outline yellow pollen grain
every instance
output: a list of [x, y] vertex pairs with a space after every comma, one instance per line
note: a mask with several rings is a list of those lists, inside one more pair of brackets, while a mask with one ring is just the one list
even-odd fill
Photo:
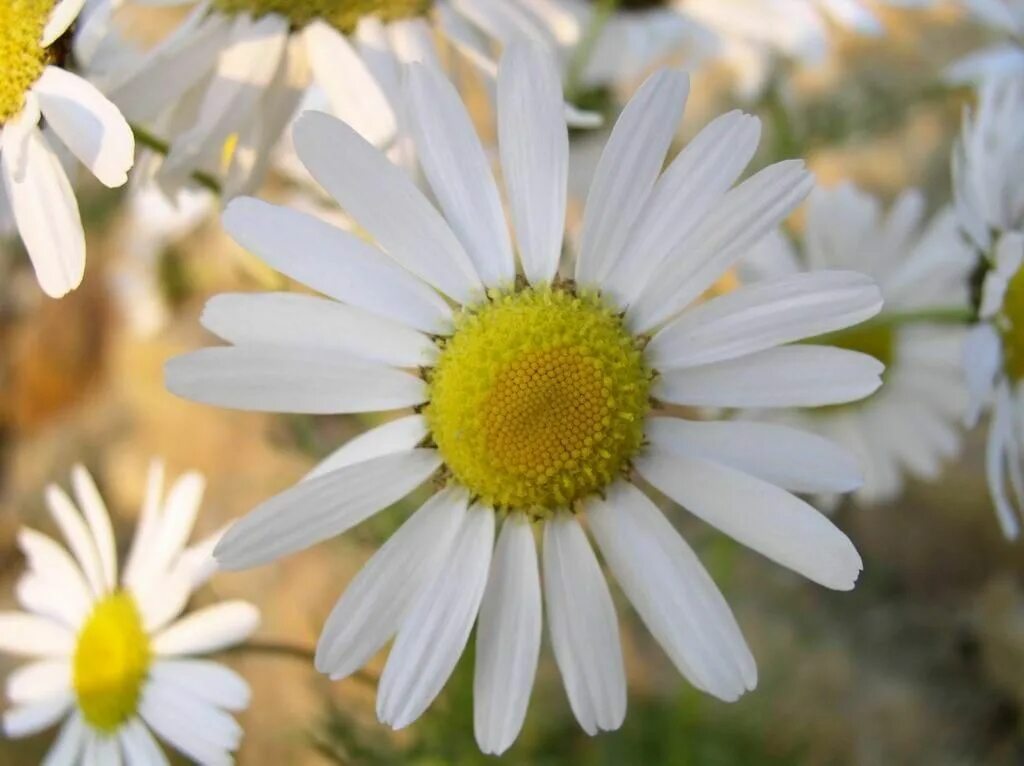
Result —
[[279, 14], [289, 19], [293, 27], [301, 28], [316, 20], [323, 20], [345, 34], [353, 32], [361, 18], [374, 17], [384, 22], [388, 22], [420, 16], [426, 13], [434, 0], [214, 0], [213, 7], [228, 14], [245, 13], [258, 17], [271, 13]]
[[445, 342], [430, 378], [430, 400], [425, 412], [435, 443], [454, 477], [484, 501], [497, 507], [542, 514], [602, 490], [628, 467], [628, 462], [641, 445], [651, 376], [643, 361], [642, 345], [624, 329], [620, 319], [595, 296], [579, 296], [568, 290], [546, 287], [498, 294], [482, 306], [459, 317], [454, 335]]
[[48, 62], [48, 52], [40, 43], [45, 26], [54, 4], [53, 0], [0, 0], [0, 125], [19, 114], [24, 104], [25, 94], [40, 76]]
[[80, 711], [87, 722], [94, 728], [104, 732], [113, 732], [136, 714], [143, 683], [147, 675], [151, 659], [150, 643], [134, 600], [128, 593], [119, 592], [97, 603], [79, 635], [73, 662], [73, 684]]
[[1024, 268], [1021, 268], [1009, 281], [1001, 310], [996, 319], [996, 324], [1002, 339], [1004, 354], [1004, 367], [1007, 375], [1014, 383], [1024, 379]]

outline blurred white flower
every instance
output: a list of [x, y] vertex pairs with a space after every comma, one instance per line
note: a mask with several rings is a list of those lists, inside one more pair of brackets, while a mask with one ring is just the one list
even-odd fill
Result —
[[[698, 516], [758, 552], [830, 589], [851, 589], [862, 563], [849, 538], [791, 491], [850, 491], [861, 482], [853, 457], [819, 436], [765, 423], [695, 422], [651, 412], [650, 401], [695, 406], [803, 406], [852, 401], [876, 391], [883, 366], [867, 355], [793, 342], [865, 321], [882, 307], [878, 288], [866, 277], [848, 272], [797, 275], [706, 302], [697, 300], [744, 252], [789, 214], [810, 189], [811, 179], [800, 161], [778, 162], [734, 187], [759, 142], [758, 119], [735, 111], [712, 122], [661, 172], [688, 95], [688, 78], [678, 70], [659, 70], [640, 87], [615, 124], [591, 185], [572, 281], [556, 276], [564, 244], [568, 143], [559, 68], [543, 49], [513, 45], [506, 51], [497, 79], [499, 149], [509, 216], [479, 139], [453, 85], [430, 67], [412, 65], [407, 82], [410, 124], [435, 204], [352, 128], [325, 114], [305, 113], [295, 127], [295, 146], [310, 172], [373, 241], [354, 236], [310, 216], [252, 199], [234, 200], [224, 214], [225, 227], [239, 243], [282, 272], [325, 295], [237, 294], [214, 297], [201, 321], [230, 345], [200, 350], [167, 363], [167, 388], [195, 401], [248, 410], [335, 413], [415, 409], [343, 445], [299, 484], [263, 504], [230, 528], [214, 553], [221, 565], [235, 570], [264, 564], [342, 533], [437, 477], [437, 491], [368, 563], [335, 607], [320, 637], [316, 665], [336, 679], [354, 673], [396, 635], [380, 684], [377, 716], [396, 729], [414, 722], [440, 693], [476, 625], [475, 732], [482, 750], [500, 754], [517, 738], [526, 713], [540, 650], [543, 595], [552, 645], [572, 709], [586, 732], [618, 728], [626, 712], [626, 683], [618, 628], [608, 586], [579, 518], [585, 516], [611, 571], [672, 662], [699, 690], [732, 701], [757, 684], [756, 665], [727, 604], [687, 543], [630, 477], [635, 473]], [[544, 539], [540, 568], [533, 526]], [[842, 304], [819, 299], [840, 290]]]
[[16, 586], [16, 597], [26, 612], [0, 612], [0, 651], [32, 659], [11, 674], [5, 688], [11, 705], [2, 717], [6, 736], [27, 737], [65, 720], [45, 764], [125, 764], [139, 766], [168, 763], [150, 731], [193, 760], [203, 764], [229, 764], [243, 733], [229, 713], [246, 708], [250, 695], [247, 683], [229, 668], [193, 656], [209, 654], [242, 642], [256, 629], [260, 615], [252, 605], [238, 601], [219, 603], [178, 619], [192, 593], [216, 571], [211, 554], [218, 535], [186, 548], [205, 486], [199, 474], [184, 474], [163, 497], [163, 467], [154, 463], [148, 478], [146, 496], [130, 554], [118, 579], [117, 553], [109, 514], [89, 474], [79, 466], [71, 473], [77, 505], [57, 486], [47, 488], [46, 503], [69, 548], [32, 529], [23, 528], [17, 537], [29, 567]]
[[950, 66], [944, 73], [944, 79], [953, 84], [980, 84], [987, 81], [1009, 78], [1024, 78], [1024, 0], [960, 0], [976, 19], [991, 28], [994, 34], [1002, 38], [991, 46], [967, 55]]
[[[904, 473], [925, 480], [936, 480], [945, 462], [958, 454], [961, 439], [959, 429], [966, 410], [966, 393], [961, 366], [964, 332], [962, 326], [913, 323], [894, 326], [885, 322], [895, 314], [942, 308], [961, 308], [966, 312], [969, 305], [969, 278], [975, 264], [974, 251], [960, 238], [952, 208], [942, 210], [924, 227], [924, 200], [916, 190], [903, 193], [884, 217], [877, 199], [846, 183], [829, 190], [816, 189], [809, 201], [803, 246], [798, 254], [780, 235], [762, 247], [748, 270], [760, 276], [788, 274], [809, 269], [838, 268], [864, 272], [879, 284], [886, 306], [876, 321], [825, 336], [817, 341], [870, 354], [886, 364], [883, 387], [871, 397], [852, 404], [815, 410], [766, 413], [765, 418], [822, 433], [857, 455], [865, 471], [865, 483], [854, 495], [860, 503], [890, 502], [902, 492]], [[840, 293], [822, 300], [844, 300]], [[835, 498], [820, 498], [827, 506]]]
[[115, 187], [125, 183], [134, 159], [134, 138], [120, 111], [90, 83], [61, 67], [66, 59], [64, 34], [74, 22], [82, 5], [81, 0], [6, 0], [0, 7], [0, 163], [6, 199], [0, 195], [0, 221], [11, 216], [30, 256], [40, 286], [50, 297], [61, 297], [78, 286], [84, 275], [85, 239], [78, 207], [63, 161], [64, 146], [106, 186]]

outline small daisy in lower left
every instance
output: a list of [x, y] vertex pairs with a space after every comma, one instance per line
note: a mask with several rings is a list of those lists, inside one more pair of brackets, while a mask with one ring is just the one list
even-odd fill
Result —
[[65, 720], [44, 764], [120, 764], [147, 766], [169, 762], [150, 731], [199, 764], [230, 764], [243, 732], [229, 712], [245, 709], [251, 696], [246, 682], [228, 667], [192, 656], [208, 654], [245, 641], [259, 625], [259, 611], [247, 602], [235, 601], [211, 605], [177, 621], [191, 594], [213, 574], [215, 566], [211, 553], [219, 534], [186, 548], [204, 488], [202, 476], [191, 472], [178, 479], [164, 498], [162, 465], [154, 464], [148, 477], [146, 494], [132, 548], [120, 578], [110, 516], [88, 471], [76, 466], [71, 477], [78, 507], [57, 485], [47, 488], [46, 503], [70, 550], [33, 529], [23, 528], [17, 538], [29, 565], [16, 587], [16, 596], [25, 612], [0, 612], [0, 651], [31, 659], [7, 678], [6, 693], [10, 704], [3, 716], [3, 732], [12, 739], [32, 735]]

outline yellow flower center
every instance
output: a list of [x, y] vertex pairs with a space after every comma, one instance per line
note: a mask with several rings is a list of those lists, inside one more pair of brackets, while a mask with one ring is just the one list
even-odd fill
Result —
[[214, 7], [225, 13], [248, 13], [256, 17], [271, 13], [287, 17], [295, 28], [301, 28], [318, 19], [325, 21], [344, 33], [351, 33], [363, 17], [374, 17], [387, 22], [424, 15], [430, 6], [433, 0], [214, 0]]
[[641, 445], [652, 375], [643, 362], [642, 342], [629, 334], [618, 317], [595, 295], [577, 295], [571, 289], [546, 287], [494, 294], [486, 304], [464, 312], [457, 318], [455, 334], [441, 342], [441, 354], [429, 377], [430, 399], [425, 412], [434, 440], [454, 478], [487, 503], [541, 515], [603, 489], [628, 467], [629, 461]]
[[80, 710], [85, 719], [93, 728], [106, 732], [113, 732], [136, 714], [142, 686], [150, 666], [151, 652], [149, 640], [133, 598], [128, 593], [118, 592], [97, 603], [79, 635], [73, 663], [73, 683]]
[[1004, 365], [1007, 376], [1015, 382], [1024, 379], [1024, 268], [1021, 268], [1009, 281], [1000, 313], [995, 320], [1002, 338], [1004, 354]]
[[40, 76], [48, 61], [48, 51], [39, 44], [55, 0], [0, 0], [0, 125], [19, 113], [23, 107], [25, 94]]

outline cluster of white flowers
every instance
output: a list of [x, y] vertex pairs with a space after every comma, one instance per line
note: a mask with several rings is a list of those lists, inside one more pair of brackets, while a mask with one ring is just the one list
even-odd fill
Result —
[[[72, 475], [79, 507], [54, 486], [46, 500], [71, 552], [33, 529], [18, 536], [29, 566], [15, 593], [25, 612], [0, 613], [0, 650], [33, 659], [8, 679], [4, 730], [26, 736], [65, 719], [49, 763], [166, 763], [151, 732], [199, 764], [229, 763], [242, 735], [230, 713], [246, 707], [249, 687], [234, 672], [205, 660], [182, 659], [244, 642], [257, 627], [256, 607], [237, 601], [208, 607], [172, 623], [213, 570], [256, 567], [342, 533], [432, 481], [435, 491], [355, 577], [327, 620], [314, 666], [335, 680], [354, 674], [394, 638], [380, 683], [377, 716], [396, 730], [414, 722], [441, 692], [476, 627], [474, 729], [481, 750], [501, 754], [515, 742], [525, 719], [545, 623], [572, 712], [587, 733], [619, 728], [626, 712], [626, 678], [615, 610], [593, 543], [639, 616], [686, 680], [728, 702], [757, 686], [757, 665], [729, 606], [690, 546], [645, 491], [650, 487], [738, 542], [829, 589], [853, 589], [863, 564], [852, 542], [821, 511], [849, 492], [862, 504], [894, 500], [909, 476], [932, 481], [960, 450], [963, 426], [991, 407], [987, 473], [1000, 523], [1009, 537], [1018, 535], [1024, 494], [1024, 4], [1011, 0], [968, 0], [967, 6], [1008, 39], [951, 66], [948, 80], [980, 84], [953, 156], [953, 202], [928, 217], [925, 193], [908, 189], [888, 207], [850, 183], [821, 189], [799, 159], [777, 161], [741, 180], [760, 143], [761, 120], [740, 110], [721, 115], [673, 154], [694, 68], [715, 60], [733, 69], [738, 99], [755, 99], [784, 60], [813, 65], [826, 55], [835, 25], [866, 36], [885, 32], [871, 4], [850, 0], [679, 0], [634, 3], [529, 0], [182, 0], [181, 23], [151, 49], [138, 51], [118, 21], [128, 0], [5, 0], [0, 9], [0, 230], [17, 229], [45, 293], [60, 298], [84, 278], [85, 239], [69, 172], [75, 159], [107, 187], [122, 186], [143, 146], [129, 198], [135, 221], [127, 244], [141, 266], [120, 288], [139, 325], [151, 329], [163, 314], [146, 275], [164, 242], [195, 225], [222, 197], [224, 230], [272, 268], [316, 293], [219, 294], [207, 304], [201, 323], [226, 343], [170, 360], [165, 381], [173, 394], [211, 405], [279, 413], [339, 414], [394, 412], [400, 415], [341, 446], [295, 486], [265, 502], [221, 535], [187, 548], [203, 485], [190, 473], [163, 498], [161, 467], [153, 468], [130, 556], [119, 578], [113, 528], [95, 485], [82, 468]], [[345, 226], [252, 197], [275, 167], [327, 192]], [[571, 226], [570, 131], [604, 124], [611, 127]], [[489, 96], [498, 140], [483, 142], [452, 77], [469, 69]], [[785, 222], [809, 196], [799, 244]], [[619, 114], [593, 106], [597, 90], [623, 105]], [[890, 6], [928, 6], [928, 0], [890, 0]]]

